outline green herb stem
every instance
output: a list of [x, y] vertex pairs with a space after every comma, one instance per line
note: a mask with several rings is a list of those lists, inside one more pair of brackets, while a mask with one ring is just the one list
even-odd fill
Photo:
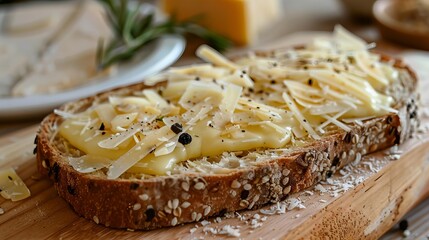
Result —
[[140, 10], [140, 5], [131, 7], [128, 0], [122, 0], [118, 1], [112, 0], [101, 0], [104, 4], [108, 13], [108, 20], [116, 36], [104, 46], [104, 41], [100, 40], [97, 50], [97, 66], [100, 71], [114, 64], [122, 62], [130, 59], [138, 53], [141, 48], [150, 42], [166, 34], [178, 34], [182, 35], [191, 34], [205, 40], [211, 46], [219, 51], [223, 51], [231, 46], [231, 41], [224, 37], [197, 24], [192, 20], [181, 22], [171, 19], [165, 22], [157, 24], [153, 21], [154, 17], [153, 13], [149, 13], [143, 14]]

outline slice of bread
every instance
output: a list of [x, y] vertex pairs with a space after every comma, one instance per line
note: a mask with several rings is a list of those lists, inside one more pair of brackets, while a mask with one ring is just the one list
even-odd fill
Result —
[[[413, 72], [399, 61], [395, 61], [395, 67], [405, 69], [400, 78], [400, 85], [392, 87], [400, 97], [395, 107], [400, 112], [364, 121], [362, 126], [355, 124], [351, 125], [352, 131], [346, 132], [341, 130], [324, 137], [320, 140], [308, 142], [305, 146], [291, 148], [281, 154], [251, 166], [224, 174], [183, 174], [157, 177], [141, 180], [121, 179], [109, 180], [104, 176], [79, 173], [71, 167], [59, 143], [62, 139], [51, 140], [54, 134], [53, 127], [61, 121], [61, 117], [53, 113], [44, 119], [37, 137], [37, 161], [39, 171], [53, 180], [59, 195], [67, 201], [78, 214], [97, 223], [116, 228], [151, 229], [195, 221], [213, 216], [222, 216], [227, 212], [254, 208], [286, 198], [289, 194], [301, 191], [330, 176], [343, 166], [351, 162], [359, 161], [362, 156], [400, 143], [408, 139], [418, 124], [417, 109], [416, 77]], [[61, 109], [68, 112], [79, 112], [96, 102], [107, 98], [111, 92], [106, 92], [99, 95], [64, 105]], [[146, 88], [143, 83], [112, 91], [117, 93], [126, 94]]]
[[[286, 148], [278, 154], [274, 151], [266, 150], [264, 159], [226, 173], [197, 173], [193, 171], [167, 176], [156, 176], [145, 179], [137, 179], [127, 176], [112, 180], [107, 178], [105, 174], [88, 173], [88, 174], [77, 172], [68, 162], [67, 158], [71, 153], [64, 149], [64, 139], [55, 132], [55, 127], [63, 121], [61, 117], [52, 113], [44, 119], [36, 139], [37, 147], [37, 162], [39, 171], [53, 180], [56, 189], [61, 197], [65, 199], [78, 214], [97, 223], [116, 228], [151, 229], [191, 222], [214, 216], [221, 216], [228, 212], [256, 208], [265, 204], [280, 201], [292, 193], [301, 191], [334, 174], [338, 169], [351, 162], [358, 162], [362, 156], [401, 143], [411, 136], [418, 124], [417, 105], [418, 96], [416, 92], [417, 80], [414, 73], [400, 61], [383, 56], [381, 61], [394, 61], [394, 68], [401, 69], [398, 84], [388, 87], [396, 102], [394, 108], [398, 110], [397, 114], [393, 113], [364, 121], [361, 125], [354, 123], [348, 124], [352, 131], [337, 130], [324, 135], [320, 140], [308, 140], [303, 146]], [[128, 95], [148, 87], [142, 83], [107, 92], [61, 106], [62, 111], [73, 113], [80, 112], [97, 103], [104, 101], [113, 93], [117, 95]]]

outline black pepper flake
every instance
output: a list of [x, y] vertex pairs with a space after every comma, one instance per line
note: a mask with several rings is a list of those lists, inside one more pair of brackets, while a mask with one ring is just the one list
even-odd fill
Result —
[[308, 85], [311, 86], [312, 86], [313, 82], [314, 81], [310, 78], [308, 81]]
[[107, 133], [103, 131], [101, 134], [104, 135]]
[[150, 208], [145, 211], [146, 219], [147, 222], [151, 221], [155, 216], [155, 210], [152, 208]]
[[11, 181], [14, 179], [10, 176], [8, 176], [8, 179]]
[[196, 77], [195, 79], [196, 81], [200, 81], [200, 77]]
[[70, 185], [68, 185], [67, 188], [68, 193], [71, 195], [75, 195], [76, 193], [75, 189]]
[[270, 82], [271, 84], [275, 84], [277, 82], [275, 80], [271, 80]]
[[186, 133], [182, 133], [179, 137], [178, 142], [179, 142], [184, 145], [190, 144], [192, 141], [192, 136], [190, 134]]
[[327, 171], [326, 173], [326, 177], [329, 178], [331, 178], [333, 174], [333, 172], [331, 171]]
[[175, 123], [170, 127], [171, 131], [172, 131], [176, 134], [180, 133], [181, 131], [182, 133], [183, 128], [181, 124], [179, 123]]
[[241, 199], [243, 200], [248, 198], [250, 192], [247, 190], [243, 190], [240, 195]]
[[340, 158], [337, 156], [335, 156], [332, 162], [332, 166], [336, 167], [337, 166], [338, 166], [340, 162]]
[[399, 226], [400, 230], [404, 231], [408, 229], [408, 222], [405, 218], [403, 221], [402, 219], [399, 223]]
[[246, 132], [244, 131], [246, 130], [241, 130], [242, 133]]
[[101, 123], [100, 127], [99, 128], [100, 131], [104, 131], [105, 130], [105, 126], [104, 123]]
[[139, 184], [137, 183], [131, 183], [130, 188], [132, 190], [136, 190], [139, 186]]

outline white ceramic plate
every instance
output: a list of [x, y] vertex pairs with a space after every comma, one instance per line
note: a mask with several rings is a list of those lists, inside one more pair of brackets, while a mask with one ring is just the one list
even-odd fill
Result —
[[133, 61], [120, 66], [118, 72], [113, 76], [98, 80], [93, 83], [70, 90], [55, 94], [14, 98], [0, 98], [0, 119], [12, 119], [23, 118], [45, 114], [62, 104], [69, 101], [87, 97], [94, 94], [114, 88], [135, 83], [140, 82], [146, 77], [162, 70], [174, 63], [181, 55], [185, 47], [185, 41], [183, 37], [175, 35], [169, 35], [161, 38], [153, 42], [144, 48], [141, 55], [135, 57]]

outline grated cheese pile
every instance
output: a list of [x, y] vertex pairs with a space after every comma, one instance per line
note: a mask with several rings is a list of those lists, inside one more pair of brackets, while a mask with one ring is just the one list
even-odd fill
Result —
[[153, 175], [170, 174], [175, 165], [190, 159], [213, 158], [224, 153], [260, 149], [277, 149], [300, 144], [311, 139], [319, 139], [326, 133], [340, 129], [350, 131], [349, 123], [356, 123], [391, 112], [397, 112], [392, 107], [395, 99], [385, 94], [387, 86], [398, 80], [399, 72], [389, 62], [381, 62], [379, 56], [368, 51], [369, 45], [338, 25], [331, 38], [317, 38], [303, 48], [278, 50], [264, 55], [251, 53], [233, 62], [207, 46], [201, 46], [195, 54], [208, 63], [172, 68], [144, 82], [155, 87], [134, 93], [130, 96], [112, 95], [104, 102], [98, 103], [81, 113], [75, 114], [57, 111], [64, 119], [58, 132], [73, 146], [83, 152], [83, 156], [70, 158], [70, 164], [78, 171], [85, 173], [106, 169], [108, 179], [116, 179], [126, 172]]

